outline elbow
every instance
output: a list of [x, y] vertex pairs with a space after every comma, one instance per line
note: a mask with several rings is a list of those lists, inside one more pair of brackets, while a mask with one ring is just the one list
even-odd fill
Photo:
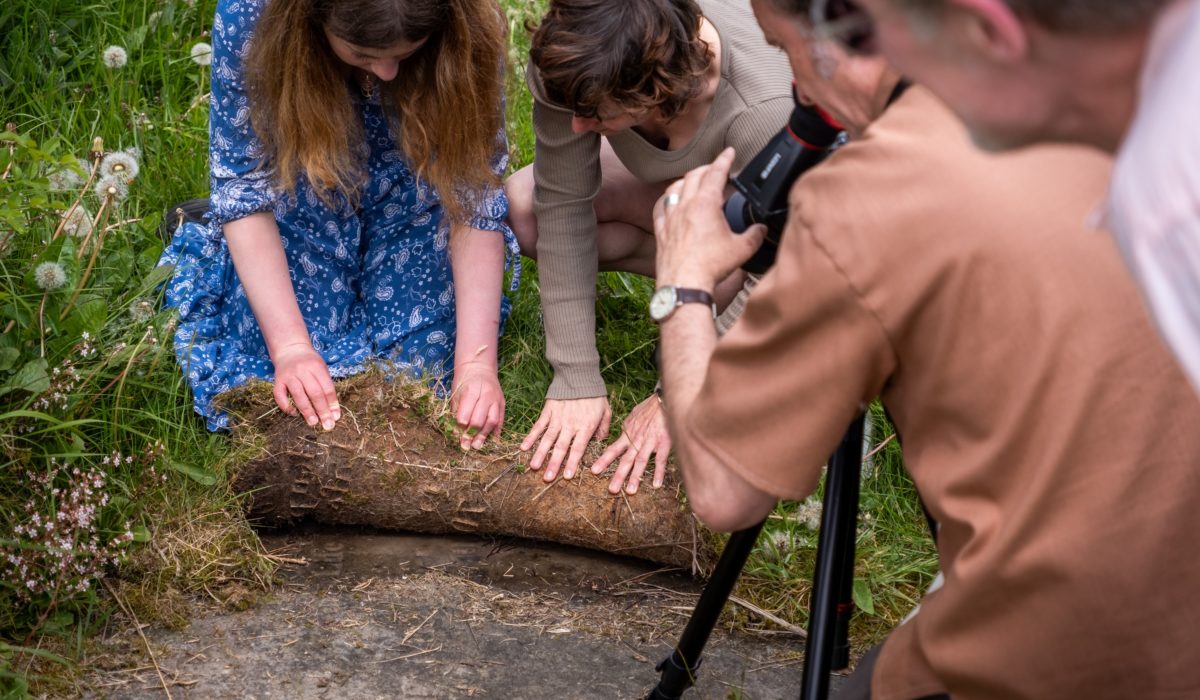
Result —
[[[754, 486], [723, 461], [721, 457], [696, 440], [676, 439], [675, 445], [689, 505], [694, 514], [706, 527], [719, 532], [734, 532], [755, 526], [765, 519], [774, 506], [776, 498]], [[677, 425], [674, 434], [679, 435]]]
[[743, 507], [727, 494], [719, 494], [693, 499], [689, 493], [689, 498], [694, 514], [705, 526], [714, 531], [730, 533], [746, 529], [759, 523], [763, 517], [749, 511]]
[[[774, 498], [752, 487], [717, 461], [709, 461], [706, 465], [706, 477], [687, 479], [687, 470], [685, 469], [685, 483], [689, 505], [696, 516], [707, 528], [720, 532], [734, 532], [754, 526], [763, 520], [774, 505]], [[693, 472], [694, 477], [702, 476]]]

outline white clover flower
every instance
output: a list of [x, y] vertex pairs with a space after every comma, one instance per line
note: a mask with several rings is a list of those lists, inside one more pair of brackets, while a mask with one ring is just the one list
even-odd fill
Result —
[[124, 67], [128, 61], [128, 53], [122, 46], [112, 45], [104, 49], [102, 56], [103, 63], [110, 69], [119, 69]]
[[122, 201], [128, 196], [129, 190], [127, 182], [120, 178], [110, 175], [99, 179], [95, 186], [95, 192], [98, 197], [102, 199], [111, 199], [114, 203]]
[[66, 273], [62, 266], [56, 262], [51, 262], [47, 261], [40, 264], [35, 270], [34, 276], [37, 286], [41, 289], [47, 291], [52, 291], [62, 287], [66, 282]]
[[83, 181], [79, 174], [69, 168], [65, 168], [51, 173], [48, 176], [49, 190], [58, 192], [75, 190], [81, 186]]
[[82, 205], [78, 205], [64, 215], [65, 222], [63, 226], [63, 232], [71, 236], [81, 238], [87, 236], [91, 231], [93, 226], [91, 215]]
[[104, 157], [99, 166], [98, 174], [101, 178], [112, 177], [127, 182], [137, 177], [140, 168], [136, 157], [126, 151], [116, 151]]
[[198, 42], [192, 46], [190, 53], [192, 61], [198, 65], [203, 66], [207, 66], [211, 65], [212, 59], [212, 46], [205, 42]]

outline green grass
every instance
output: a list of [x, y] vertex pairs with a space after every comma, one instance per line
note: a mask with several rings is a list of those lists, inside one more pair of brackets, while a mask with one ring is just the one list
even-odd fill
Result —
[[[47, 551], [11, 529], [28, 518], [27, 503], [49, 518], [63, 497], [43, 495], [27, 477], [52, 473], [52, 460], [104, 470], [109, 501], [87, 532], [120, 558], [106, 584], [144, 620], [176, 625], [186, 619], [187, 595], [197, 592], [239, 605], [271, 575], [271, 567], [239, 513], [225, 480], [225, 467], [238, 459], [224, 437], [205, 431], [170, 352], [171, 313], [144, 313], [146, 299], [157, 304], [153, 267], [165, 242], [158, 226], [166, 206], [207, 193], [207, 74], [188, 57], [191, 46], [207, 39], [215, 2], [174, 0], [7, 0], [0, 4], [0, 124], [16, 132], [0, 148], [0, 358], [0, 550], [42, 557]], [[872, 605], [874, 614], [859, 616], [855, 637], [863, 644], [877, 639], [913, 605], [937, 566], [920, 511], [894, 442], [881, 451], [863, 487], [858, 567], [860, 601]], [[49, 690], [114, 608], [102, 585], [77, 594], [56, 590], [23, 596], [19, 576], [0, 577], [0, 696], [25, 693], [30, 681]], [[649, 394], [656, 380], [651, 355], [657, 337], [645, 311], [652, 283], [636, 276], [604, 273], [598, 285], [597, 343], [619, 430], [621, 416]], [[87, 155], [98, 137], [105, 151], [139, 148], [141, 172], [112, 216], [102, 249], [93, 241], [83, 257], [74, 254], [83, 241], [62, 236], [49, 244], [61, 214], [76, 198], [73, 192], [50, 191], [45, 175]], [[799, 504], [783, 504], [774, 513], [746, 571], [740, 594], [803, 625], [816, 536], [798, 517], [806, 511]], [[528, 261], [501, 346], [501, 380], [508, 404], [506, 434], [522, 436], [537, 418], [552, 373], [546, 361], [535, 264]], [[513, 42], [508, 110], [513, 169], [526, 165], [533, 155], [529, 97], [521, 77], [529, 38], [523, 24], [539, 17], [545, 0], [504, 0]], [[42, 262], [62, 262], [69, 285], [44, 294], [33, 277]], [[68, 362], [80, 375], [61, 401], [33, 409], [46, 396]], [[100, 52], [111, 44], [127, 48], [129, 64], [116, 70], [101, 65]], [[114, 469], [102, 461], [114, 452], [136, 458]], [[98, 210], [97, 196], [87, 191], [82, 200], [93, 214]], [[95, 351], [84, 354], [81, 344], [85, 330]], [[135, 542], [121, 540], [127, 528]]]

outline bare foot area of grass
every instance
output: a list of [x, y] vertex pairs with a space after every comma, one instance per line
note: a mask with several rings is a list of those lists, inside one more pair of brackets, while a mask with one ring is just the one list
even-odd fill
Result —
[[[653, 667], [670, 652], [689, 616], [701, 586], [692, 578], [642, 562], [572, 549], [514, 541], [336, 531], [303, 531], [263, 536], [265, 545], [284, 562], [280, 584], [271, 598], [243, 613], [216, 610], [196, 616], [185, 630], [150, 627], [144, 631], [155, 658], [149, 658], [128, 624], [103, 639], [90, 673], [81, 679], [84, 697], [125, 698], [171, 697], [404, 698], [486, 697], [641, 698], [660, 678]], [[776, 698], [796, 695], [800, 681], [803, 640], [730, 606], [707, 647], [693, 698]]]

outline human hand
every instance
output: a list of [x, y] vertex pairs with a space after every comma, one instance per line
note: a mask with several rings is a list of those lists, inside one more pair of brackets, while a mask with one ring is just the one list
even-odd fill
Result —
[[747, 260], [760, 246], [766, 233], [766, 227], [757, 223], [741, 234], [734, 234], [727, 223], [723, 211], [725, 190], [730, 168], [734, 160], [734, 149], [726, 148], [711, 165], [693, 169], [682, 179], [669, 186], [655, 205], [653, 215], [656, 240], [656, 279], [660, 285], [674, 285], [711, 290]]
[[565, 460], [564, 479], [573, 478], [589, 441], [594, 438], [603, 439], [608, 433], [612, 414], [607, 397], [600, 397], [565, 400], [548, 399], [539, 418], [521, 444], [521, 451], [527, 451], [537, 442], [538, 446], [530, 462], [530, 468], [536, 470], [542, 467], [549, 452], [550, 458], [543, 476], [546, 482], [554, 481]]
[[665, 414], [658, 396], [654, 395], [639, 403], [624, 421], [621, 434], [592, 465], [591, 472], [598, 475], [620, 457], [618, 466], [608, 485], [609, 493], [618, 494], [624, 485], [626, 492], [630, 494], [636, 493], [651, 455], [655, 461], [653, 488], [660, 488], [663, 484], [667, 462], [672, 444], [667, 428]]
[[341, 410], [327, 366], [320, 354], [307, 342], [290, 344], [271, 354], [275, 372], [274, 397], [279, 407], [288, 415], [301, 414], [309, 425], [314, 427], [319, 424], [326, 430], [332, 430], [341, 416]]
[[451, 404], [456, 422], [461, 432], [460, 447], [465, 450], [481, 448], [489, 434], [500, 435], [505, 413], [505, 399], [494, 367], [482, 362], [464, 362], [455, 367]]

